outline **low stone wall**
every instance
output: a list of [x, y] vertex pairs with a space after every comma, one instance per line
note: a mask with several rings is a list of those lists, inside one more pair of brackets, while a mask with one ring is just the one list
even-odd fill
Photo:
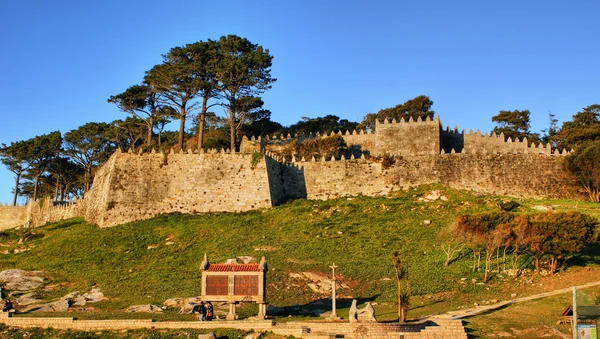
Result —
[[336, 322], [296, 322], [278, 323], [274, 321], [223, 321], [201, 322], [156, 322], [150, 319], [130, 320], [76, 320], [72, 318], [57, 318], [9, 317], [7, 313], [1, 313], [0, 322], [8, 326], [26, 328], [46, 328], [50, 327], [61, 330], [97, 331], [105, 330], [113, 331], [122, 330], [152, 328], [157, 329], [200, 329], [209, 331], [213, 329], [224, 328], [230, 328], [248, 331], [264, 332], [269, 331], [281, 335], [291, 335], [301, 338], [324, 338], [328, 339], [332, 337], [375, 339], [397, 339], [402, 335], [407, 339], [466, 339], [467, 335], [460, 320], [430, 320], [418, 323], [406, 324], [360, 323]]
[[17, 227], [26, 224], [27, 220], [27, 206], [4, 206], [0, 205], [0, 230], [3, 230]]

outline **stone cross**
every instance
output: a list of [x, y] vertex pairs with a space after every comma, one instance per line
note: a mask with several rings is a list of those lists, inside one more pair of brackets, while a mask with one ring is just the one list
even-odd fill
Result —
[[335, 269], [339, 267], [334, 264], [333, 262], [333, 266], [329, 266], [332, 270], [332, 313], [330, 317], [332, 319], [339, 319], [339, 318], [336, 313], [336, 286]]

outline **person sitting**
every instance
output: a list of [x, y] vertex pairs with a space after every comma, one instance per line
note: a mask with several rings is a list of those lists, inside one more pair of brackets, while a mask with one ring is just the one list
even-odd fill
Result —
[[206, 319], [206, 308], [203, 301], [201, 301], [200, 304], [194, 306], [192, 313], [198, 313], [199, 315], [199, 320], [201, 321], [205, 321]]
[[207, 303], [206, 310], [206, 320], [208, 321], [212, 321], [214, 316], [214, 309], [212, 304], [209, 300]]
[[15, 307], [10, 299], [7, 299], [4, 304], [4, 305], [2, 309], [3, 312], [9, 312]]

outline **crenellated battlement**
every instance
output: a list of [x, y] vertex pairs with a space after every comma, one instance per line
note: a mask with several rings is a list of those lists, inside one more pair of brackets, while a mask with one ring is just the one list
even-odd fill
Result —
[[[228, 149], [190, 150], [117, 150], [95, 174], [93, 188], [81, 199], [56, 205], [52, 201], [32, 202], [26, 207], [0, 206], [0, 229], [4, 218], [15, 217], [21, 224], [42, 225], [47, 222], [78, 216], [104, 227], [152, 217], [162, 213], [238, 212], [270, 207], [289, 199], [328, 199], [359, 195], [370, 196], [385, 195], [392, 191], [430, 183], [441, 183], [451, 187], [488, 193], [529, 197], [560, 197], [571, 196], [572, 181], [563, 170], [562, 159], [568, 152], [553, 152], [549, 144], [529, 144], [527, 140], [506, 140], [502, 134], [459, 131], [458, 127], [443, 129], [439, 117], [434, 119], [400, 120], [386, 119], [376, 122], [375, 131], [340, 131], [311, 135], [284, 135], [243, 138], [240, 152], [232, 152]], [[279, 151], [295, 140], [322, 138], [334, 135], [344, 137], [349, 151], [340, 157], [328, 157], [284, 158]], [[384, 167], [377, 156], [385, 154], [392, 156], [392, 161]]]
[[322, 134], [296, 135], [276, 135], [272, 136], [243, 138], [240, 152], [252, 152], [268, 150], [274, 152], [280, 152], [294, 140], [301, 142], [308, 139], [322, 138], [335, 135], [342, 136], [346, 142], [351, 153], [358, 157], [362, 154], [380, 155], [385, 154], [414, 155], [428, 154], [463, 153], [515, 153], [557, 155], [569, 154], [564, 152], [553, 152], [551, 145], [535, 144], [528, 144], [528, 140], [506, 140], [503, 134], [488, 133], [482, 134], [480, 130], [474, 132], [470, 130], [467, 134], [464, 129], [460, 132], [458, 126], [442, 128], [441, 120], [438, 115], [432, 120], [429, 116], [425, 119], [391, 119], [375, 120], [375, 131], [368, 130], [336, 131]]

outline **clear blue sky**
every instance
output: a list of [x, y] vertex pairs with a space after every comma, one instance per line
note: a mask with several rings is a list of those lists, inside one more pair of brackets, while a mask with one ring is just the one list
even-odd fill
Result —
[[[331, 114], [359, 122], [366, 113], [393, 106], [421, 94], [430, 96], [443, 124], [488, 131], [493, 128], [490, 118], [501, 110], [528, 109], [532, 111], [532, 130], [538, 131], [548, 126], [548, 113], [552, 112], [562, 123], [585, 106], [600, 102], [600, 53], [598, 16], [600, 4], [597, 0], [565, 1], [445, 1], [139, 1], [6, 1], [0, 1], [1, 52], [0, 57], [0, 143], [8, 143], [57, 130], [66, 132], [90, 121], [110, 121], [126, 117], [106, 99], [141, 81], [145, 71], [161, 61], [161, 55], [172, 47], [229, 34], [240, 35], [269, 49], [274, 58], [272, 73], [278, 80], [263, 99], [274, 120], [288, 126], [304, 116], [313, 117]], [[14, 176], [3, 167], [0, 171], [0, 203], [10, 202]]]

